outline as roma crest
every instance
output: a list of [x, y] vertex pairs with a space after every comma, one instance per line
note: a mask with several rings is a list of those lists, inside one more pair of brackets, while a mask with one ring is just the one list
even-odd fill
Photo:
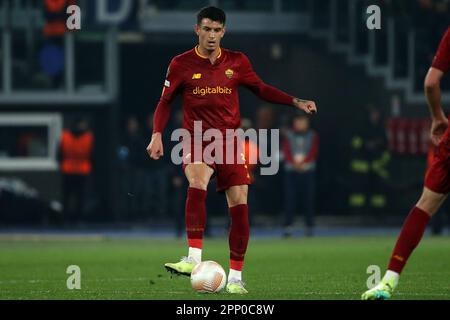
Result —
[[231, 79], [233, 77], [234, 71], [230, 69], [227, 69], [225, 72], [225, 76], [226, 74], [227, 78]]

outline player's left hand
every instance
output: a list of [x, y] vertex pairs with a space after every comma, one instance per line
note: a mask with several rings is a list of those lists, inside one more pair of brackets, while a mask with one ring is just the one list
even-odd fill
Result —
[[294, 98], [293, 103], [295, 107], [303, 111], [308, 114], [313, 114], [317, 113], [317, 109], [316, 105], [314, 101], [304, 100], [298, 98]]

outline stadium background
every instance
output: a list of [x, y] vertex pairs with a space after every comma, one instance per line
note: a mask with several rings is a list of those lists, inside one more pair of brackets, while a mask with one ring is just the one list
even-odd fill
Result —
[[[180, 98], [175, 101], [169, 126], [164, 135], [166, 151], [165, 161], [151, 162], [144, 151], [150, 139], [149, 121], [158, 101], [169, 61], [172, 57], [193, 47], [198, 41], [192, 30], [198, 9], [210, 4], [222, 7], [228, 14], [227, 33], [223, 41], [223, 47], [246, 52], [262, 79], [291, 93], [318, 102], [319, 113], [311, 121], [321, 140], [317, 170], [316, 237], [307, 237], [301, 215], [296, 216], [293, 238], [283, 239], [284, 189], [283, 152], [278, 153], [281, 160], [279, 175], [256, 177], [250, 192], [251, 237], [243, 277], [250, 294], [238, 299], [359, 299], [373, 277], [367, 268], [377, 266], [383, 270], [404, 217], [420, 194], [429, 146], [428, 135], [429, 117], [423, 92], [423, 81], [441, 37], [449, 23], [449, 0], [394, 0], [390, 1], [342, 0], [140, 0], [2, 0], [0, 4], [0, 299], [237, 299], [232, 295], [195, 295], [187, 278], [172, 278], [164, 272], [163, 263], [176, 260], [185, 250], [183, 211], [186, 185], [180, 170], [167, 160], [170, 131], [179, 125]], [[395, 295], [396, 299], [448, 299], [448, 254], [449, 210], [444, 209], [433, 220], [420, 246], [411, 257]], [[70, 130], [78, 119], [87, 119], [94, 136], [93, 169], [83, 193], [82, 208], [69, 215], [64, 205], [64, 181], [59, 164], [60, 156], [58, 149], [63, 128]], [[229, 258], [227, 239], [228, 217], [225, 198], [215, 193], [212, 183], [207, 202], [207, 237], [203, 258], [218, 261], [226, 270]], [[250, 121], [253, 128], [280, 128], [284, 134], [294, 114], [290, 107], [265, 104], [243, 88], [240, 93], [242, 116]], [[66, 4], [78, 4], [82, 10], [81, 31], [66, 31]], [[381, 7], [381, 30], [369, 30], [366, 25], [368, 5]], [[70, 290], [70, 266], [76, 265], [81, 271], [81, 290]], [[443, 107], [449, 107], [450, 84], [447, 76], [443, 82]], [[375, 127], [367, 120], [379, 112], [383, 119]], [[384, 143], [378, 148], [369, 147], [381, 139]], [[127, 133], [138, 128], [132, 139]], [[443, 234], [432, 238], [430, 231]]]
[[[167, 158], [158, 165], [146, 159], [145, 149], [151, 137], [147, 126], [159, 98], [167, 66], [172, 57], [193, 47], [197, 41], [192, 29], [197, 9], [209, 4], [218, 5], [228, 13], [227, 33], [223, 41], [224, 47], [245, 52], [263, 80], [297, 96], [316, 100], [320, 113], [311, 121], [321, 139], [317, 173], [316, 217], [318, 228], [345, 227], [397, 227], [420, 193], [426, 163], [428, 114], [422, 88], [425, 74], [449, 19], [449, 1], [294, 1], [284, 0], [262, 1], [77, 1], [73, 2], [81, 7], [83, 29], [50, 36], [49, 25], [68, 18], [68, 14], [50, 12], [44, 1], [1, 1], [0, 6], [0, 123], [0, 222], [2, 230], [81, 229], [142, 230], [152, 232], [181, 230], [182, 218], [174, 205], [183, 195], [174, 200], [174, 176], [179, 174]], [[76, 223], [66, 225], [62, 203], [61, 174], [56, 160], [61, 128], [67, 128], [80, 116], [88, 119], [95, 138], [93, 162], [94, 168], [85, 192], [83, 206]], [[378, 207], [349, 201], [353, 193], [368, 194], [373, 191], [374, 177], [352, 173], [352, 160], [369, 161], [361, 148], [356, 151], [354, 141], [370, 139], [367, 121], [372, 109], [381, 111], [386, 137], [386, 148], [377, 152], [389, 151], [389, 160], [382, 168], [389, 174], [375, 183], [385, 198]], [[252, 224], [256, 227], [277, 229], [281, 224], [283, 209], [283, 167], [281, 163], [279, 175], [258, 178], [250, 199]], [[265, 104], [243, 88], [241, 92], [241, 115], [251, 120], [254, 128], [285, 128], [293, 112], [288, 107]], [[210, 192], [208, 203], [208, 225], [225, 229], [227, 224], [226, 203], [224, 197]], [[131, 159], [126, 137], [127, 120], [134, 116], [138, 119], [142, 139], [139, 159]], [[136, 167], [153, 182], [137, 189], [152, 200], [145, 205], [133, 203], [141, 200], [127, 186]], [[371, 4], [380, 5], [382, 12], [382, 30], [368, 30], [366, 7]], [[176, 111], [180, 110], [179, 98], [174, 105], [170, 127], [177, 127]], [[447, 79], [444, 83], [444, 106], [448, 105], [450, 87]], [[101, 17], [101, 3], [106, 3], [109, 14]], [[169, 145], [170, 130], [166, 130], [164, 138]], [[297, 215], [297, 225], [301, 231], [302, 219]]]

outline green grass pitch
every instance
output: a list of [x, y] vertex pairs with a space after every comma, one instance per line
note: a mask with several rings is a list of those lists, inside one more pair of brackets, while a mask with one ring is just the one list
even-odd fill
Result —
[[[359, 299], [362, 292], [366, 290], [366, 281], [369, 276], [366, 272], [368, 265], [379, 265], [383, 273], [395, 239], [391, 237], [327, 237], [306, 239], [251, 239], [244, 268], [244, 279], [250, 294], [237, 297], [225, 293], [213, 294], [197, 294], [191, 289], [189, 278], [180, 276], [171, 277], [163, 267], [163, 263], [177, 261], [186, 251], [185, 240], [162, 240], [140, 239], [111, 240], [99, 238], [19, 239], [1, 238], [0, 243], [0, 299], [224, 299]], [[445, 237], [439, 238], [426, 237], [411, 258], [402, 277], [394, 299], [450, 299], [450, 238]], [[228, 271], [228, 243], [225, 239], [204, 239], [203, 260], [216, 260]], [[81, 290], [68, 290], [66, 284], [69, 275], [65, 271], [69, 265], [78, 265], [81, 269]]]

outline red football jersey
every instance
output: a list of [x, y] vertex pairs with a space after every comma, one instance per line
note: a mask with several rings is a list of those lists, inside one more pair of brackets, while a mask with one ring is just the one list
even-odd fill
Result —
[[154, 132], [162, 132], [166, 126], [170, 113], [170, 105], [177, 94], [182, 94], [183, 114], [183, 127], [193, 133], [194, 129], [194, 121], [202, 121], [202, 131], [212, 128], [223, 130], [240, 128], [240, 116], [238, 90], [239, 85], [246, 86], [262, 99], [272, 103], [291, 105], [293, 100], [292, 96], [264, 83], [254, 71], [247, 57], [242, 53], [221, 48], [217, 59], [213, 65], [207, 57], [201, 55], [197, 47], [173, 58], [169, 66], [162, 94], [154, 115]]
[[446, 74], [450, 69], [450, 26], [441, 41], [436, 54], [434, 58], [431, 66], [442, 71]]

